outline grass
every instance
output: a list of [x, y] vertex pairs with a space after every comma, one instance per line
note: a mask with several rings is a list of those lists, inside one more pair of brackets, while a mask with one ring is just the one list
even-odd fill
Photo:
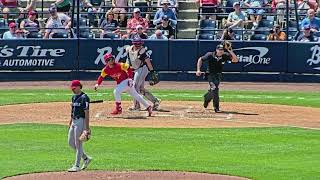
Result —
[[[221, 91], [221, 100], [227, 102], [261, 103], [266, 104], [277, 104], [298, 106], [315, 107], [320, 107], [320, 97], [318, 92], [270, 92], [248, 91]], [[64, 89], [18, 89], [14, 90], [10, 89], [11, 90], [0, 90], [0, 105], [18, 104], [25, 103], [55, 102], [70, 101], [71, 95], [71, 91]], [[191, 90], [153, 90], [155, 95], [163, 100], [170, 101], [202, 101], [202, 96], [207, 91]], [[113, 95], [111, 89], [102, 89], [97, 93], [91, 90], [83, 90], [88, 93], [92, 100], [102, 99], [107, 100], [113, 100]], [[124, 100], [128, 100], [131, 98], [124, 94], [123, 97]]]
[[[320, 131], [294, 128], [252, 128], [230, 129], [159, 129], [137, 128], [115, 128], [93, 127], [93, 138], [85, 144], [85, 150], [95, 159], [89, 169], [93, 170], [168, 170], [204, 172], [226, 174], [247, 177], [255, 179], [320, 179], [319, 167], [320, 161]], [[74, 160], [74, 154], [68, 146], [67, 141], [67, 127], [59, 125], [21, 124], [0, 126], [0, 148], [0, 155], [0, 178], [17, 174], [34, 172], [53, 171], [63, 171], [70, 167]]]

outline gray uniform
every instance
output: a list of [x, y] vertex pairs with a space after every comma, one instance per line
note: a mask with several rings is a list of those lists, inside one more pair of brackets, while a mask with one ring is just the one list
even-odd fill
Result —
[[[128, 56], [127, 62], [134, 70], [134, 82], [136, 91], [147, 98], [150, 101], [154, 104], [159, 102], [160, 101], [147, 90], [145, 88], [145, 80], [149, 72], [148, 68], [145, 62], [145, 60], [149, 58], [150, 57], [146, 54], [146, 50], [143, 46], [142, 48], [138, 50], [134, 50], [133, 47], [135, 46], [131, 46], [126, 49]], [[134, 100], [134, 109], [140, 109], [140, 104], [138, 101]]]
[[74, 95], [72, 98], [72, 111], [71, 113], [72, 123], [69, 129], [68, 138], [69, 145], [76, 151], [76, 155], [75, 166], [79, 167], [80, 165], [81, 158], [85, 159], [84, 160], [88, 158], [83, 149], [82, 143], [79, 139], [80, 135], [81, 135], [85, 128], [86, 123], [85, 122], [85, 110], [89, 110], [89, 104], [90, 100], [88, 96], [84, 93], [83, 92], [79, 95]]

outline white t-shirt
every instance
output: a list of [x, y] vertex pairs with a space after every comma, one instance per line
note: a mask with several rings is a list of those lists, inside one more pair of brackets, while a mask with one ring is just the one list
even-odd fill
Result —
[[[47, 28], [65, 28], [65, 22], [70, 21], [71, 18], [63, 13], [59, 13], [56, 15], [58, 15], [56, 19], [53, 19], [51, 16], [47, 22], [46, 27]], [[46, 32], [49, 33], [53, 32], [56, 33], [66, 33], [68, 32], [64, 29], [46, 29]]]
[[13, 34], [9, 31], [5, 32], [3, 35], [3, 39], [17, 39], [17, 38], [16, 34]]

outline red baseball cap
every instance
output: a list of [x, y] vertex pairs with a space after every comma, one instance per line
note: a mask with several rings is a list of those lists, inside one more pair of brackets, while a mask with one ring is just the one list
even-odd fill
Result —
[[30, 16], [31, 15], [37, 15], [37, 12], [33, 10], [29, 11], [28, 15]]
[[16, 25], [14, 22], [12, 22], [9, 24], [9, 28], [13, 28], [17, 26]]
[[75, 88], [80, 86], [81, 88], [82, 85], [80, 81], [81, 80], [72, 80], [70, 88], [72, 89], [76, 89]]
[[110, 58], [114, 58], [114, 56], [110, 53], [106, 54], [105, 53], [104, 58], [105, 62], [109, 61]]

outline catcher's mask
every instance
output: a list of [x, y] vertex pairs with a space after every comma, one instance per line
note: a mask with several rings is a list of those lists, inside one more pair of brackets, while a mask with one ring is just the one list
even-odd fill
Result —
[[115, 59], [113, 55], [111, 54], [106, 54], [105, 53], [104, 58], [105, 63], [108, 63], [110, 61], [114, 61]]
[[139, 47], [143, 45], [144, 43], [142, 39], [138, 36], [135, 36], [132, 40], [132, 44], [137, 47]]

